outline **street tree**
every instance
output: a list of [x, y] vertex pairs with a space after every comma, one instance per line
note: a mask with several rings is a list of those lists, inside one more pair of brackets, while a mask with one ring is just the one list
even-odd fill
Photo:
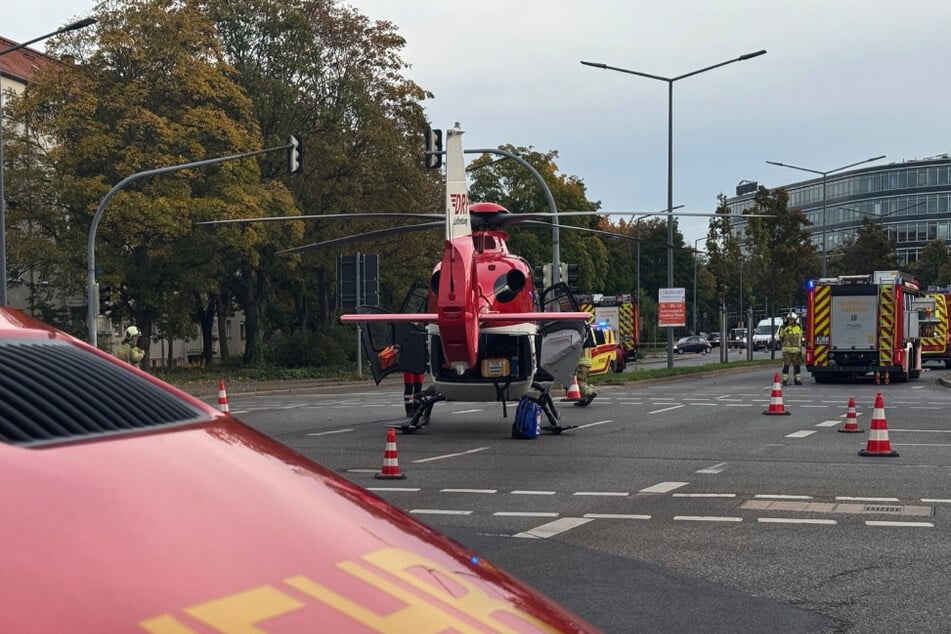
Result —
[[858, 230], [854, 239], [847, 242], [839, 251], [832, 253], [830, 270], [833, 275], [857, 275], [870, 274], [876, 270], [892, 270], [898, 267], [895, 243], [891, 240], [883, 227], [867, 217], [863, 217], [861, 225]]
[[774, 313], [782, 307], [805, 304], [805, 281], [814, 275], [817, 265], [815, 250], [808, 227], [812, 224], [801, 210], [788, 208], [788, 193], [782, 188], [771, 190], [760, 186], [754, 197], [753, 213], [765, 215], [770, 217], [750, 217], [746, 224], [746, 236], [750, 257], [749, 275], [753, 300], [764, 301], [767, 314]]

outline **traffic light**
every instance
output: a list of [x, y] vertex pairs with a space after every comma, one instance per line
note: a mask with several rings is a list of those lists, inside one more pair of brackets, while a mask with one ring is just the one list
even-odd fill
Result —
[[561, 276], [561, 281], [567, 284], [570, 292], [574, 293], [578, 292], [578, 264], [571, 264], [561, 263], [559, 269]]
[[96, 292], [99, 310], [99, 314], [106, 315], [110, 314], [114, 306], [111, 294], [111, 286], [107, 284], [96, 284]]
[[431, 169], [436, 169], [441, 167], [443, 162], [442, 155], [443, 150], [442, 135], [442, 131], [439, 129], [428, 128], [425, 135], [425, 142], [424, 163], [426, 168]]
[[533, 284], [536, 289], [540, 290], [544, 290], [544, 267], [541, 265], [534, 266]]
[[288, 142], [288, 172], [292, 174], [300, 172], [302, 168], [302, 143], [300, 135], [290, 135]]

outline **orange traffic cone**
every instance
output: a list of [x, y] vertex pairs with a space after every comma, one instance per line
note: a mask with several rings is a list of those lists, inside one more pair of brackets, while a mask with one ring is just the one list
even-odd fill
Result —
[[838, 432], [847, 433], [864, 433], [864, 431], [858, 427], [857, 418], [855, 408], [855, 401], [854, 397], [849, 397], [847, 414], [844, 427], [837, 430]]
[[881, 392], [876, 393], [868, 441], [865, 449], [858, 452], [860, 456], [871, 456], [894, 457], [899, 456], [898, 452], [891, 450], [887, 430], [887, 425], [884, 412], [884, 404]]
[[230, 410], [223, 380], [219, 380], [218, 393], [217, 405], [219, 410], [226, 413], [230, 413]]
[[779, 372], [775, 372], [773, 380], [773, 384], [770, 403], [767, 410], [762, 413], [765, 415], [788, 415], [792, 413], [784, 409], [781, 387], [780, 376]]
[[581, 400], [582, 397], [576, 376], [573, 376], [571, 385], [566, 392], [566, 401], [576, 401]]
[[383, 464], [381, 472], [376, 474], [374, 478], [381, 479], [405, 479], [405, 474], [401, 474], [399, 470], [396, 443], [395, 428], [389, 427], [387, 430], [387, 437], [385, 446]]

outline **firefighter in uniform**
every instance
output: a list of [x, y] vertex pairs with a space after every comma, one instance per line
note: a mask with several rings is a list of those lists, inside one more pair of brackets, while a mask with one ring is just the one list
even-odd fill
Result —
[[789, 370], [791, 364], [794, 370], [794, 379], [795, 385], [802, 385], [800, 370], [802, 361], [803, 330], [798, 322], [797, 315], [791, 312], [787, 315], [786, 322], [778, 331], [778, 337], [782, 346], [783, 358], [783, 365], [781, 377], [781, 382], [788, 385]]
[[587, 382], [592, 362], [592, 358], [591, 353], [594, 346], [594, 337], [590, 326], [587, 326], [585, 339], [582, 345], [582, 352], [575, 373], [581, 397], [574, 405], [584, 407], [590, 404], [597, 395], [597, 394]]

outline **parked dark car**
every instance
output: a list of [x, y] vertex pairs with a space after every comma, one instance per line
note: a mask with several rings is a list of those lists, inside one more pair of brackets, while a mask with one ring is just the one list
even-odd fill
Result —
[[719, 332], [710, 332], [707, 338], [709, 342], [712, 347], [719, 347], [721, 344], [721, 336]]
[[712, 348], [711, 344], [705, 337], [694, 335], [679, 339], [673, 346], [673, 353], [682, 354], [689, 352], [700, 353], [709, 353]]

